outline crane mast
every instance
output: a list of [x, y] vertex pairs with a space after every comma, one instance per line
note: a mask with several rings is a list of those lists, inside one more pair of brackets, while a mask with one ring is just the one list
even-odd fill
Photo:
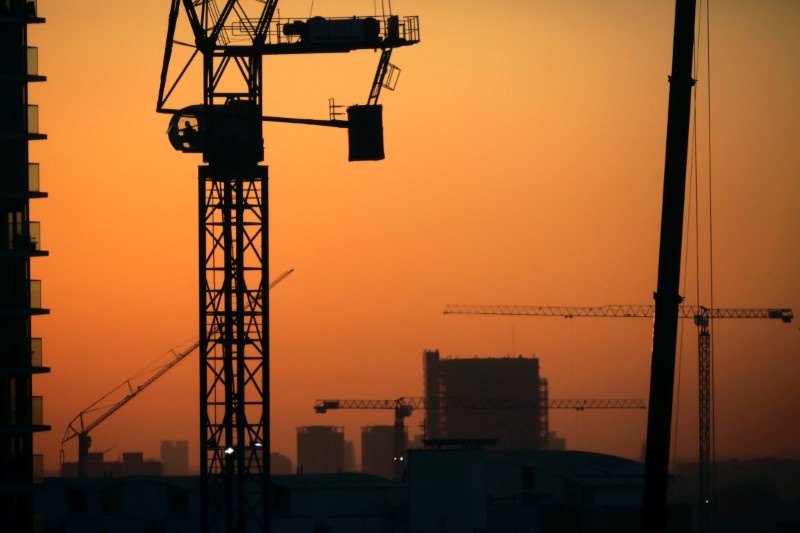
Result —
[[[701, 306], [678, 306], [676, 315], [678, 319], [692, 319], [698, 330], [699, 420], [699, 442], [698, 465], [699, 496], [698, 501], [701, 531], [712, 531], [713, 527], [712, 433], [713, 429], [711, 405], [712, 395], [711, 365], [712, 361], [710, 323], [711, 319], [771, 319], [780, 320], [784, 323], [790, 323], [794, 318], [792, 308], [722, 308], [714, 309]], [[654, 318], [656, 314], [656, 307], [652, 305], [608, 305], [595, 307], [563, 306], [525, 306], [448, 304], [444, 310], [444, 314], [559, 317], [569, 318], [582, 317]]]
[[691, 111], [691, 96], [695, 81], [692, 77], [696, 0], [676, 0], [671, 74], [669, 78], [669, 95], [666, 140], [666, 147], [656, 292], [654, 293], [655, 307], [651, 363], [649, 403], [645, 457], [645, 479], [643, 499], [642, 528], [643, 533], [663, 533], [666, 529], [667, 507], [667, 489], [669, 478], [669, 463], [678, 318], [677, 311], [681, 302], [679, 291], [688, 147]]
[[[171, 115], [167, 136], [175, 150], [203, 155], [198, 171], [200, 409], [201, 531], [269, 531], [269, 427], [269, 293], [263, 290], [269, 259], [267, 196], [268, 167], [261, 164], [264, 159], [263, 120], [347, 128], [351, 162], [384, 159], [382, 113], [374, 86], [368, 104], [348, 107], [348, 121], [274, 117], [263, 116], [263, 55], [327, 53], [344, 53], [356, 50], [381, 50], [384, 56], [374, 83], [387, 84], [381, 69], [388, 69], [388, 49], [419, 43], [418, 18], [398, 16], [294, 19], [275, 19], [277, 0], [171, 0], [163, 65], [156, 110]], [[185, 106], [174, 106], [175, 90], [197, 59], [202, 71], [202, 103]], [[194, 47], [187, 63], [172, 70], [174, 45]], [[192, 30], [188, 37], [178, 36], [180, 19]]]

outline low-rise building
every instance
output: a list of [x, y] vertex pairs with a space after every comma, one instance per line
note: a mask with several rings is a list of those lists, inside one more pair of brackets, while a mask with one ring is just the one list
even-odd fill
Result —
[[[486, 533], [639, 533], [644, 468], [641, 463], [608, 455], [577, 451], [491, 452], [480, 448], [481, 442], [472, 440], [472, 447], [439, 442], [438, 446], [409, 451], [407, 477], [403, 482], [361, 473], [271, 476], [271, 532], [276, 533], [453, 533], [480, 531]], [[143, 532], [184, 533], [199, 530], [200, 477], [170, 477], [140, 476], [96, 478], [48, 478], [35, 492], [35, 512], [45, 516], [45, 533]], [[691, 510], [689, 505], [671, 506], [669, 532], [691, 531]]]

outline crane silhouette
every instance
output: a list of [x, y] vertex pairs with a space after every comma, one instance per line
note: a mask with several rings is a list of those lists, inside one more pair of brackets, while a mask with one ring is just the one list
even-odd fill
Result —
[[[775, 319], [789, 324], [793, 319], [793, 310], [786, 308], [754, 308], [712, 309], [700, 306], [679, 306], [678, 317], [682, 319], [692, 319], [698, 329], [699, 412], [699, 449], [698, 464], [699, 486], [699, 506], [701, 517], [701, 524], [705, 523], [713, 505], [712, 450], [713, 413], [711, 408], [713, 395], [711, 373], [712, 359], [710, 321], [714, 319]], [[555, 317], [575, 318], [583, 317], [655, 318], [655, 305], [610, 305], [595, 307], [567, 307], [447, 304], [443, 314]]]

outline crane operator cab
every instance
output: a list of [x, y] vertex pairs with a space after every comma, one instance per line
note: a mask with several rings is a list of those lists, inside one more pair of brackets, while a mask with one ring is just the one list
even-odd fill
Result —
[[263, 142], [261, 117], [255, 105], [237, 100], [232, 100], [223, 105], [206, 106], [202, 105], [195, 105], [184, 108], [172, 116], [167, 132], [170, 143], [174, 149], [186, 153], [202, 153], [204, 161], [226, 162], [263, 161]]

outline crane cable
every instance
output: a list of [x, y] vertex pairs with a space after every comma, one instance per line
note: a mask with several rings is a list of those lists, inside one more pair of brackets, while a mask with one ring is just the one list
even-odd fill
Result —
[[[707, 90], [708, 156], [708, 201], [709, 223], [709, 284], [710, 304], [711, 308], [715, 308], [714, 297], [713, 213], [712, 208], [712, 159], [711, 140], [712, 134], [711, 81], [710, 26], [710, 0], [707, 0], [706, 5], [707, 71], [708, 79]], [[710, 378], [711, 382], [710, 389], [710, 403], [711, 447], [710, 451], [711, 457], [711, 478], [712, 520], [715, 515], [716, 510], [716, 454], [715, 407], [714, 348], [713, 335], [710, 339]], [[712, 529], [716, 526], [712, 521]]]

